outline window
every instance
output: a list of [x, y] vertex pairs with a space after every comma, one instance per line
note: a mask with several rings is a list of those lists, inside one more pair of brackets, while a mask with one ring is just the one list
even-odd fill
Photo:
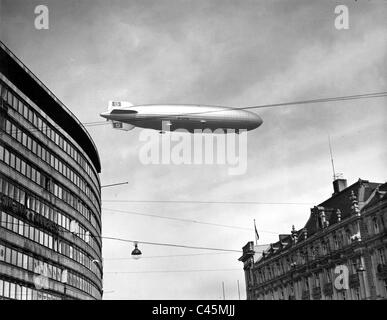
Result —
[[4, 261], [5, 259], [5, 247], [2, 245], [0, 245], [0, 261]]
[[29, 237], [31, 240], [35, 240], [35, 233], [36, 229], [35, 229], [31, 226], [29, 226]]
[[17, 266], [23, 268], [23, 257], [22, 253], [18, 252], [17, 255]]
[[17, 110], [18, 106], [18, 100], [16, 96], [14, 96], [13, 99], [12, 107], [16, 110]]
[[13, 231], [16, 233], [18, 233], [19, 222], [18, 219], [14, 218], [13, 219], [13, 223], [12, 221], [13, 225]]
[[326, 277], [327, 283], [331, 283], [332, 281], [331, 277], [331, 273], [329, 269], [327, 269], [326, 272]]
[[4, 149], [4, 159], [3, 161], [8, 165], [10, 164], [9, 153], [7, 149]]
[[28, 256], [28, 270], [33, 271], [34, 271], [34, 259], [32, 257]]
[[23, 221], [19, 220], [19, 226], [18, 233], [21, 235], [23, 235], [24, 228], [24, 224]]
[[373, 221], [374, 233], [377, 234], [379, 233], [379, 225], [376, 217], [375, 219], [374, 217]]
[[15, 160], [15, 155], [11, 153], [10, 156], [10, 166], [13, 168], [15, 168], [15, 162], [16, 158]]
[[28, 118], [28, 111], [29, 111], [26, 105], [25, 105], [23, 109], [23, 115], [27, 120]]
[[26, 175], [26, 164], [23, 160], [22, 162], [21, 169], [21, 173], [24, 175]]
[[39, 232], [39, 243], [42, 245], [44, 245], [44, 233], [40, 231]]
[[378, 252], [379, 260], [380, 264], [385, 264], [385, 257], [384, 248], [380, 248], [379, 250], [378, 248]]
[[9, 299], [10, 295], [9, 288], [9, 283], [8, 281], [4, 281], [4, 286], [3, 295], [4, 297], [8, 297]]
[[348, 228], [345, 232], [346, 236], [346, 240], [347, 244], [351, 244], [352, 240], [351, 239], [351, 233], [349, 229]]
[[315, 274], [315, 278], [314, 276], [315, 282], [315, 287], [320, 287], [320, 281], [319, 274]]
[[27, 288], [23, 286], [22, 289], [21, 296], [22, 294], [22, 300], [27, 300]]
[[29, 226], [26, 224], [24, 224], [24, 229], [23, 236], [27, 238], [29, 238]]
[[333, 236], [334, 248], [337, 250], [339, 247], [339, 243], [338, 239], [336, 235]]
[[353, 259], [351, 260], [350, 269], [351, 273], [354, 274], [357, 272], [357, 269], [360, 264], [360, 261], [357, 259]]
[[48, 236], [45, 232], [44, 234], [44, 238], [43, 236], [44, 242], [44, 246], [48, 247], [49, 243], [48, 238]]
[[39, 230], [35, 228], [31, 227], [34, 232], [34, 241], [39, 242]]
[[327, 247], [327, 243], [325, 241], [324, 242], [323, 241], [321, 246], [322, 250], [322, 254], [325, 255], [328, 253]]
[[0, 146], [0, 161], [3, 161], [4, 157], [4, 148], [1, 144]]
[[21, 170], [21, 163], [20, 158], [16, 157], [18, 158], [16, 158], [15, 169], [20, 172]]
[[25, 146], [27, 146], [27, 136], [23, 131], [22, 136], [22, 144]]
[[309, 284], [308, 279], [305, 279], [304, 282], [304, 290], [309, 291]]
[[11, 264], [16, 266], [17, 264], [17, 252], [15, 250], [11, 250]]
[[23, 255], [23, 268], [27, 270], [28, 270], [28, 256], [24, 254]]
[[1, 226], [5, 228], [7, 228], [7, 216], [5, 212], [1, 212]]
[[355, 300], [359, 300], [361, 299], [360, 295], [360, 291], [359, 288], [355, 288], [354, 291], [354, 296]]
[[7, 95], [7, 101], [9, 105], [12, 105], [13, 96], [10, 90], [9, 92], [8, 90]]

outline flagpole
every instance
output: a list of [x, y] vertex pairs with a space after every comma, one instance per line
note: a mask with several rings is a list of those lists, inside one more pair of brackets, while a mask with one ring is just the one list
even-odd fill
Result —
[[259, 236], [256, 226], [255, 218], [254, 220], [254, 225], [255, 239], [255, 244], [257, 245], [259, 238]]
[[257, 246], [256, 230], [255, 232], [256, 228], [256, 225], [255, 220], [254, 218], [254, 233], [255, 243]]

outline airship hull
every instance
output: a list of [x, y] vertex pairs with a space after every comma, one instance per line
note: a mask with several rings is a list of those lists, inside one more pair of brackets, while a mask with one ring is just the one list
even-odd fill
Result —
[[145, 105], [141, 106], [133, 106], [122, 108], [114, 108], [100, 115], [111, 121], [124, 123], [132, 126], [163, 131], [185, 130], [189, 132], [194, 132], [197, 130], [208, 130], [212, 132], [225, 132], [228, 130], [252, 130], [260, 126], [263, 122], [261, 118], [255, 113], [234, 108], [212, 106], [192, 105]]

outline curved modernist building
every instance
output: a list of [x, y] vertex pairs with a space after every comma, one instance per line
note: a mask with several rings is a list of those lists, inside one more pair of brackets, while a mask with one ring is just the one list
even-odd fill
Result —
[[95, 146], [90, 136], [78, 120], [14, 55], [4, 44], [0, 43], [0, 207], [1, 220], [0, 225], [0, 298], [29, 300], [42, 299], [102, 299], [102, 264], [100, 179], [100, 160]]

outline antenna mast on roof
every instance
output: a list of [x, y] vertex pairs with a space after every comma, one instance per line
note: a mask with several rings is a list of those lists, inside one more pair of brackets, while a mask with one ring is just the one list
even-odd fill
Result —
[[334, 164], [332, 148], [331, 143], [330, 135], [328, 135], [329, 148], [330, 152], [331, 161], [333, 174], [333, 180], [335, 180], [343, 176], [342, 173], [337, 173], [336, 175]]

